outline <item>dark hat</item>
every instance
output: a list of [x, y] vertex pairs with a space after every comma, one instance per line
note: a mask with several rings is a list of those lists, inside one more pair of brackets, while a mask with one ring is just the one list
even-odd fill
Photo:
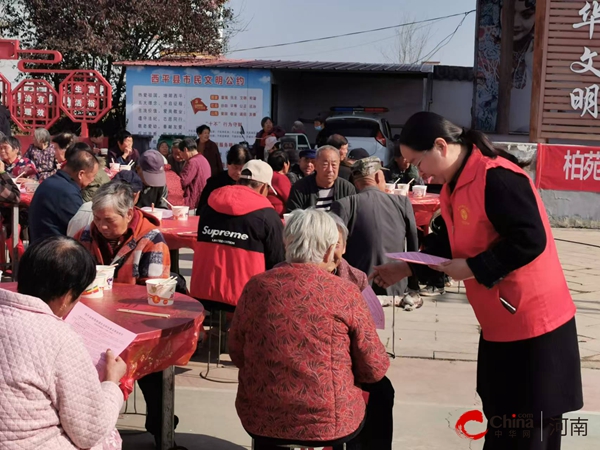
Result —
[[305, 157], [311, 159], [315, 159], [316, 157], [316, 150], [312, 149], [305, 149], [299, 152], [299, 158], [301, 158]]
[[354, 148], [348, 155], [348, 159], [353, 160], [358, 160], [362, 159], [367, 158], [370, 156], [368, 152], [365, 149], [361, 148]]
[[166, 178], [164, 165], [164, 157], [156, 150], [146, 150], [140, 157], [138, 163], [140, 168], [141, 168], [145, 183], [149, 186], [154, 187], [162, 187], [166, 185]]
[[129, 184], [132, 188], [133, 192], [136, 193], [143, 191], [143, 184], [141, 179], [134, 171], [128, 170], [126, 171], [121, 171], [116, 174], [112, 181], [116, 181], [123, 182]]

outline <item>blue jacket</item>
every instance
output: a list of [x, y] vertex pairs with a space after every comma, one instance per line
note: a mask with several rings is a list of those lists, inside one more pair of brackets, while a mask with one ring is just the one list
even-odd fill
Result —
[[69, 222], [81, 206], [83, 202], [80, 188], [65, 171], [59, 170], [56, 174], [45, 180], [36, 190], [29, 209], [29, 224], [30, 238], [32, 243], [51, 236], [60, 235], [66, 236]]

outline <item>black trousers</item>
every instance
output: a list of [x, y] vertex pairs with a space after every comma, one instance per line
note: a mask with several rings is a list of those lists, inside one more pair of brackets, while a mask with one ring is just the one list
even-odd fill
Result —
[[145, 427], [148, 432], [156, 436], [160, 436], [162, 431], [162, 395], [163, 391], [162, 378], [162, 372], [156, 372], [145, 376], [137, 381], [145, 400], [146, 406], [146, 416]]
[[[561, 446], [561, 432], [562, 416], [559, 416], [545, 420], [541, 423], [534, 424], [530, 427], [494, 427], [488, 422], [488, 431], [486, 435], [483, 450], [560, 450]], [[497, 425], [501, 424], [498, 420]]]
[[362, 389], [370, 394], [366, 410], [366, 414], [361, 428], [349, 436], [335, 441], [321, 442], [292, 442], [285, 440], [264, 438], [251, 435], [255, 441], [255, 450], [280, 450], [278, 445], [293, 444], [300, 444], [309, 447], [317, 447], [332, 446], [334, 450], [341, 450], [345, 441], [347, 450], [392, 450], [394, 390], [389, 378], [385, 377], [378, 382], [371, 384], [363, 384]]

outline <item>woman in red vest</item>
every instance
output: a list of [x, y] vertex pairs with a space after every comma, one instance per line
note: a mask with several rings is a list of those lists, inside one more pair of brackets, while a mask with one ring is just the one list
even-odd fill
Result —
[[458, 127], [437, 114], [420, 111], [405, 123], [400, 139], [402, 155], [419, 170], [423, 178], [434, 177], [444, 183], [441, 195], [442, 214], [446, 227], [433, 246], [423, 251], [451, 260], [436, 267], [419, 266], [402, 262], [378, 266], [370, 277], [380, 286], [387, 287], [414, 273], [421, 275], [433, 269], [444, 272], [455, 280], [464, 280], [468, 299], [481, 326], [477, 374], [477, 387], [488, 422], [484, 450], [528, 449], [547, 450], [560, 448], [562, 414], [583, 407], [580, 361], [575, 320], [575, 308], [560, 264], [546, 211], [530, 177], [516, 165], [516, 158], [495, 148], [483, 133]]

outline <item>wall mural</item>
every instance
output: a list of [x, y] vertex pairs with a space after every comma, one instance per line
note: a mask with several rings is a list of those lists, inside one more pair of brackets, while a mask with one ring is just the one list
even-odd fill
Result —
[[[477, 48], [475, 72], [476, 76], [476, 85], [474, 105], [474, 127], [487, 132], [495, 131], [497, 115], [499, 78], [502, 0], [478, 0], [479, 18], [477, 37]], [[528, 133], [532, 80], [534, 27], [535, 21], [535, 0], [515, 0], [513, 59], [513, 84], [511, 96], [510, 119], [510, 132]]]

